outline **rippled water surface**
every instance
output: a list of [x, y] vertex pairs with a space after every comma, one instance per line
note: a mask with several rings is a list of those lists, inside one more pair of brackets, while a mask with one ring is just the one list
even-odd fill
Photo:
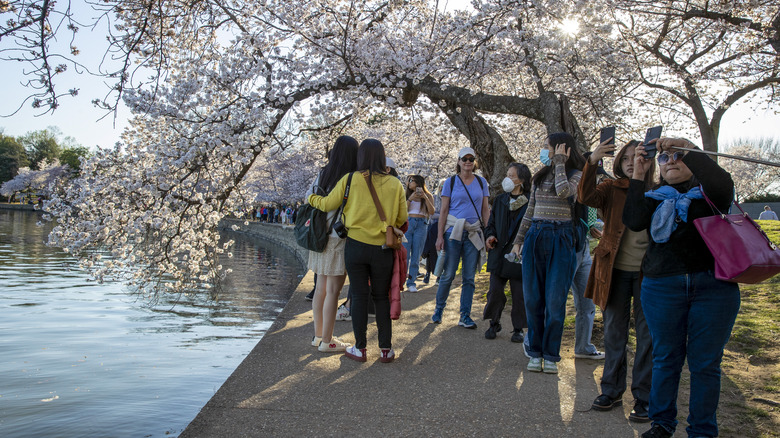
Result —
[[233, 269], [218, 303], [185, 296], [175, 305], [163, 301], [152, 307], [137, 300], [120, 284], [96, 284], [80, 271], [75, 260], [56, 248], [46, 247], [43, 243], [49, 227], [37, 227], [38, 213], [0, 210], [0, 434], [4, 437], [105, 436], [128, 437], [176, 436], [182, 431], [264, 334], [299, 282], [302, 271], [295, 258], [287, 252], [258, 246], [256, 242], [235, 236], [234, 258], [223, 260], [223, 265]]

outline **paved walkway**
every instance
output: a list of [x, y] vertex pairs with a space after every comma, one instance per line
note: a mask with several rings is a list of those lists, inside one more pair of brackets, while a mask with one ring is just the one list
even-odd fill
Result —
[[[375, 325], [369, 324], [368, 363], [357, 363], [339, 354], [321, 354], [309, 344], [313, 334], [310, 303], [302, 298], [312, 287], [312, 276], [309, 272], [300, 284], [285, 309], [265, 336], [184, 431], [181, 437], [332, 436], [429, 436], [636, 437], [650, 427], [646, 424], [635, 425], [626, 420], [633, 403], [629, 393], [624, 398], [624, 406], [609, 412], [588, 411], [591, 403], [599, 393], [597, 382], [601, 374], [601, 361], [573, 360], [572, 333], [566, 330], [559, 375], [526, 372], [527, 359], [522, 353], [522, 345], [509, 342], [511, 327], [508, 311], [504, 316], [505, 328], [494, 341], [483, 339], [487, 323], [475, 318], [480, 328], [471, 331], [456, 326], [460, 287], [454, 287], [441, 325], [429, 324], [436, 290], [433, 283], [416, 294], [404, 293], [402, 301], [404, 314], [393, 325], [393, 340], [398, 359], [390, 364], [379, 363]], [[350, 322], [336, 322], [335, 334], [348, 342], [354, 341]], [[473, 316], [481, 315], [482, 305], [475, 300]]]

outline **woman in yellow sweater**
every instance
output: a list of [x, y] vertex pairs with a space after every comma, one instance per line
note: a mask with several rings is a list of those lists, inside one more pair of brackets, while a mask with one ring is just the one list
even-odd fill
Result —
[[[358, 172], [352, 174], [348, 198], [343, 211], [343, 221], [348, 233], [345, 249], [345, 263], [352, 296], [352, 320], [355, 345], [346, 349], [345, 356], [360, 362], [366, 362], [366, 335], [368, 316], [368, 300], [370, 295], [374, 302], [376, 310], [376, 319], [381, 362], [393, 362], [395, 355], [392, 346], [392, 325], [390, 317], [390, 305], [388, 296], [393, 266], [393, 250], [384, 247], [387, 226], [401, 227], [407, 220], [408, 216], [403, 186], [397, 178], [387, 175], [384, 148], [380, 141], [373, 139], [365, 139], [358, 149], [357, 162]], [[333, 210], [341, 204], [347, 187], [348, 174], [341, 179], [327, 196], [309, 195], [308, 202], [315, 208], [325, 211]], [[369, 179], [373, 186], [386, 216], [387, 222], [381, 221], [368, 186]]]

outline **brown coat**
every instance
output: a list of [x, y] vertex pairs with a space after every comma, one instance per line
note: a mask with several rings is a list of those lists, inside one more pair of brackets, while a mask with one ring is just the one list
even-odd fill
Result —
[[583, 171], [578, 190], [578, 201], [582, 204], [595, 208], [601, 209], [604, 222], [604, 228], [603, 235], [593, 253], [593, 262], [584, 296], [593, 300], [602, 310], [606, 307], [610, 293], [613, 267], [625, 229], [622, 218], [629, 182], [628, 178], [621, 178], [617, 180], [607, 180], [596, 186], [596, 166], [587, 162]]

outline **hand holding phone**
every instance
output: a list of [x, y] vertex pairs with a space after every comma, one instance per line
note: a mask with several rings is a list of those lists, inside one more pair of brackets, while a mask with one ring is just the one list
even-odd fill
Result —
[[662, 126], [656, 126], [648, 129], [643, 143], [644, 148], [647, 154], [646, 154], [645, 158], [650, 159], [654, 158], [657, 152], [657, 148], [655, 143], [650, 144], [651, 140], [655, 140], [660, 138], [662, 131]]
[[[600, 144], [606, 142], [604, 141], [611, 140], [608, 144], [615, 145], [615, 133], [616, 129], [613, 125], [609, 127], [605, 127], [601, 129], [600, 134]], [[614, 150], [604, 153], [609, 156], [614, 156]]]

